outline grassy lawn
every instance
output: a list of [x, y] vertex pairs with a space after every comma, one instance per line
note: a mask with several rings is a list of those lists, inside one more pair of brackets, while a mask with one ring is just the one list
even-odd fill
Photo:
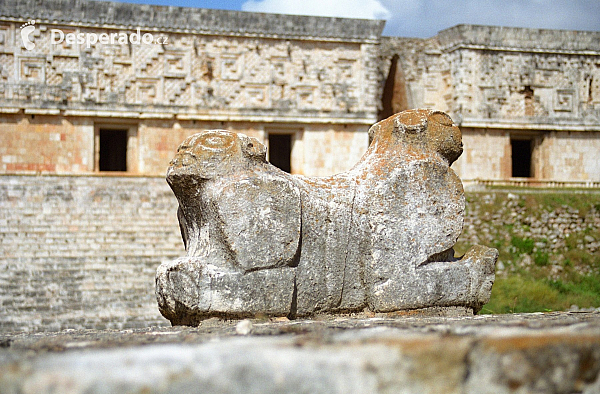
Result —
[[501, 276], [497, 278], [494, 285], [490, 302], [484, 306], [480, 313], [496, 314], [501, 313], [544, 312], [567, 310], [574, 304], [581, 308], [598, 307], [600, 303], [600, 279], [596, 276], [581, 276], [575, 280], [570, 281], [539, 279], [526, 274], [515, 276], [505, 277]]
[[568, 310], [573, 304], [581, 308], [600, 308], [600, 193], [578, 193], [571, 191], [532, 193], [522, 189], [515, 189], [511, 191], [495, 191], [467, 193], [467, 217], [464, 231], [456, 247], [457, 255], [462, 255], [472, 244], [480, 244], [497, 248], [500, 256], [490, 302], [482, 309], [481, 313], [501, 313], [542, 312]]

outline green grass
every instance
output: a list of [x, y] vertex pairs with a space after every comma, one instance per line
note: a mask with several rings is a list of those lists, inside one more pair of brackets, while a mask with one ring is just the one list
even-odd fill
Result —
[[529, 238], [524, 238], [514, 237], [514, 235], [511, 239], [511, 244], [521, 253], [525, 253], [529, 254], [533, 251], [534, 245], [534, 240]]
[[492, 290], [492, 294], [490, 302], [484, 306], [480, 313], [487, 314], [510, 313], [543, 312], [567, 310], [572, 305], [576, 305], [582, 308], [597, 307], [600, 303], [600, 278], [592, 276], [579, 277], [579, 283], [566, 283], [559, 280], [553, 281], [541, 280], [521, 275], [504, 278], [497, 278]]
[[549, 263], [549, 253], [546, 252], [536, 251], [533, 257], [534, 261], [537, 266], [547, 266]]
[[596, 276], [580, 276], [576, 281], [566, 283], [560, 280], [549, 281], [548, 284], [555, 289], [561, 294], [570, 295], [576, 295], [582, 298], [589, 299], [589, 302], [596, 303], [600, 301], [600, 277]]
[[[481, 224], [469, 234], [459, 240], [455, 248], [457, 255], [464, 254], [472, 245], [468, 240], [470, 236], [477, 235], [481, 240], [477, 243], [497, 248], [499, 252], [499, 260], [505, 269], [497, 272], [490, 302], [483, 307], [481, 313], [510, 313], [559, 311], [568, 310], [573, 304], [581, 308], [600, 307], [600, 251], [591, 253], [585, 247], [590, 238], [600, 241], [600, 228], [584, 217], [593, 209], [600, 212], [600, 192], [584, 193], [565, 190], [546, 190], [540, 193], [521, 193], [524, 189], [516, 189], [510, 192], [518, 196], [508, 197], [508, 190], [494, 191], [467, 193], [467, 211], [476, 212]], [[552, 212], [579, 217], [578, 231], [573, 230], [559, 245], [556, 235], [550, 240], [545, 230], [539, 233], [540, 223], [550, 229], [552, 225], [547, 219]], [[481, 230], [487, 226], [487, 233]], [[538, 232], [532, 230], [537, 225]]]

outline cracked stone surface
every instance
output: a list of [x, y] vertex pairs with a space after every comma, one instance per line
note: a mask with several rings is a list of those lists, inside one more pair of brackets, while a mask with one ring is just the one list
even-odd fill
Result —
[[0, 335], [0, 385], [2, 393], [182, 393], [456, 393], [558, 393], [600, 393], [600, 312], [572, 313], [566, 312], [460, 317], [418, 316], [413, 312], [378, 314], [319, 315], [312, 319], [263, 318], [238, 321], [213, 318], [202, 321], [198, 327], [152, 328], [120, 331], [70, 330], [53, 333]]
[[310, 178], [287, 174], [266, 161], [266, 148], [256, 139], [224, 130], [205, 131], [191, 136], [182, 143], [167, 173], [167, 180], [179, 202], [178, 215], [187, 255], [162, 265], [157, 269], [156, 290], [160, 312], [174, 324], [196, 325], [204, 319], [216, 316], [244, 318], [258, 315], [300, 317], [323, 313], [343, 313], [361, 311], [388, 312], [436, 307], [463, 307], [476, 313], [489, 299], [494, 278], [497, 250], [476, 245], [462, 257], [455, 257], [453, 247], [462, 231], [465, 205], [462, 183], [449, 166], [462, 154], [461, 132], [445, 113], [431, 110], [413, 110], [400, 113], [376, 124], [369, 131], [371, 144], [364, 156], [350, 171], [325, 178]]

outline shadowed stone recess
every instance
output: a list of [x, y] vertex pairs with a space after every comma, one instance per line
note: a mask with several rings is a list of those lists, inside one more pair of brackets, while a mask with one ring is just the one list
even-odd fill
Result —
[[178, 216], [187, 254], [173, 262], [163, 263], [157, 270], [156, 291], [160, 312], [174, 324], [194, 325], [211, 316], [243, 317], [261, 315], [294, 317], [325, 313], [340, 313], [356, 311], [390, 312], [435, 307], [464, 307], [477, 312], [490, 298], [498, 251], [482, 246], [474, 246], [463, 257], [455, 258], [453, 247], [462, 232], [465, 206], [462, 183], [450, 166], [462, 153], [461, 131], [444, 112], [430, 110], [412, 110], [399, 113], [374, 125], [369, 132], [371, 143], [363, 158], [348, 172], [324, 178], [309, 178], [287, 174], [266, 161], [266, 148], [256, 139], [224, 130], [205, 131], [191, 136], [182, 143], [167, 172], [167, 180], [179, 202]]

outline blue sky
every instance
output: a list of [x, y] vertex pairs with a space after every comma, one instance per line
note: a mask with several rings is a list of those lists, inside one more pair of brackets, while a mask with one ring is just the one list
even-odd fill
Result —
[[149, 4], [182, 6], [204, 8], [311, 15], [383, 19], [388, 20], [383, 35], [409, 37], [431, 37], [441, 30], [462, 23], [537, 28], [600, 31], [600, 0], [299, 0], [127, 0], [126, 2]]

